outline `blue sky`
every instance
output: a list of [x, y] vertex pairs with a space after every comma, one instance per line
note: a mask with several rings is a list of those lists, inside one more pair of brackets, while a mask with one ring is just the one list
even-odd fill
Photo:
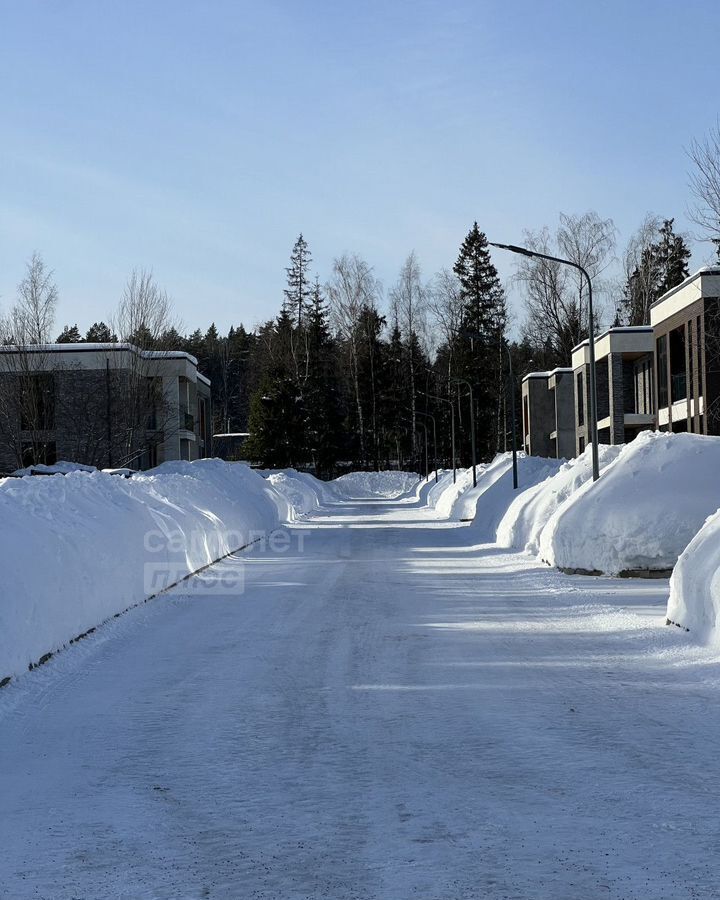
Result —
[[[720, 4], [709, 0], [598, 2], [424, 2], [188, 2], [184, 0], [0, 0], [0, 305], [11, 304], [27, 258], [37, 248], [55, 272], [61, 298], [57, 325], [78, 321], [82, 329], [111, 313], [132, 267], [149, 266], [172, 296], [186, 328], [256, 323], [275, 314], [281, 300], [286, 260], [298, 231], [306, 234], [320, 279], [327, 277], [333, 257], [347, 250], [363, 254], [388, 288], [409, 250], [415, 249], [426, 275], [453, 263], [460, 242], [475, 218], [492, 240], [519, 241], [525, 229], [556, 223], [558, 213], [594, 210], [615, 220], [622, 244], [648, 211], [676, 218], [676, 227], [689, 228], [686, 147], [717, 121], [718, 62], [712, 41], [720, 31]], [[697, 245], [692, 264], [701, 265], [710, 254], [706, 245]], [[503, 278], [513, 273], [512, 260], [495, 258]]]

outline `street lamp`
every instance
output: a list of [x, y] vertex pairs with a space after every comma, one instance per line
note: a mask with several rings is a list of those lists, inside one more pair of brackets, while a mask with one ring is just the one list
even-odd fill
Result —
[[437, 450], [436, 427], [436, 421], [434, 416], [428, 413], [422, 412], [418, 410], [415, 410], [415, 415], [425, 416], [431, 420], [433, 425], [433, 443], [434, 459], [435, 481], [438, 482], [437, 459]]
[[425, 480], [428, 481], [429, 479], [428, 454], [428, 432], [426, 423], [415, 422], [416, 428], [422, 428], [424, 432], [425, 460], [425, 473], [426, 471]]
[[464, 384], [468, 387], [470, 395], [470, 413], [471, 435], [472, 468], [473, 476], [473, 487], [477, 487], [476, 468], [476, 452], [475, 433], [474, 410], [474, 405], [472, 385], [468, 380], [460, 378], [454, 378], [453, 382]]
[[594, 336], [594, 321], [592, 291], [592, 283], [589, 275], [585, 268], [573, 261], [557, 257], [514, 245], [487, 242], [491, 246], [531, 258], [543, 259], [573, 267], [583, 275], [587, 282], [589, 294], [588, 308], [589, 312], [590, 385], [590, 433], [592, 445], [592, 475], [593, 481], [597, 481], [599, 477], [599, 469], [597, 423], [597, 393]]
[[513, 489], [517, 491], [518, 485], [518, 471], [516, 441], [515, 385], [512, 361], [512, 354], [509, 342], [507, 346], [509, 369], [511, 409], [512, 457], [513, 479]]
[[432, 395], [421, 392], [425, 397], [449, 404], [451, 413], [451, 447], [452, 457], [453, 479], [453, 483], [456, 483], [456, 466], [455, 443], [455, 416], [454, 401], [436, 395]]

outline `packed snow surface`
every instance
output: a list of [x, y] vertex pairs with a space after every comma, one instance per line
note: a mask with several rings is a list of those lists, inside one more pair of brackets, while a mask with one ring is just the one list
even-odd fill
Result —
[[280, 518], [288, 518], [285, 501], [258, 475], [243, 464], [204, 460], [163, 464], [150, 473], [127, 479], [99, 472], [70, 471], [65, 476], [12, 478], [0, 483], [0, 566], [4, 583], [0, 595], [0, 679], [26, 671], [29, 665], [105, 620], [276, 527]]
[[345, 499], [394, 499], [413, 490], [420, 480], [420, 476], [415, 473], [392, 471], [373, 472], [351, 472], [341, 476], [329, 483], [338, 490], [338, 495]]
[[720, 507], [720, 439], [690, 434], [672, 434], [646, 431], [623, 447], [616, 459], [607, 466], [596, 483], [588, 481], [570, 496], [552, 515], [541, 535], [540, 556], [557, 567], [615, 574], [637, 570], [670, 570], [709, 515]]
[[[496, 542], [502, 547], [514, 547], [536, 555], [539, 550], [541, 533], [551, 517], [564, 502], [592, 477], [592, 449], [590, 445], [580, 456], [562, 464], [556, 474], [523, 491], [513, 500], [498, 526]], [[601, 470], [615, 460], [621, 451], [621, 446], [599, 445], [599, 466]]]
[[[260, 544], [210, 568], [152, 603], [140, 606], [0, 691], [0, 894], [12, 900], [200, 900], [410, 900], [599, 900], [717, 900], [720, 785], [714, 776], [720, 732], [715, 710], [720, 690], [720, 658], [679, 629], [664, 627], [668, 582], [565, 576], [521, 553], [477, 545], [475, 530], [410, 501], [345, 502], [318, 511], [287, 530], [289, 549]], [[263, 518], [265, 486], [233, 466], [220, 493], [257, 490]], [[87, 520], [99, 500], [100, 521], [90, 521], [79, 537], [94, 544], [109, 496], [98, 492], [80, 511]], [[123, 508], [148, 504], [147, 496], [113, 494], [122, 522], [137, 522]], [[104, 586], [99, 564], [82, 587], [86, 598]], [[201, 487], [194, 496], [209, 513], [220, 500]], [[94, 475], [32, 481], [69, 486], [73, 478], [104, 483]], [[113, 578], [115, 564], [102, 537], [98, 543]], [[151, 507], [175, 517], [171, 503]], [[121, 539], [113, 550], [127, 563]], [[112, 490], [135, 483], [115, 479]]]

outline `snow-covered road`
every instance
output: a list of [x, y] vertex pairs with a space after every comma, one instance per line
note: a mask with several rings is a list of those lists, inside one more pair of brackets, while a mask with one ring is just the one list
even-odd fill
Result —
[[720, 782], [714, 773], [720, 744], [720, 662], [707, 651], [692, 648], [683, 632], [663, 626], [667, 583], [565, 577], [520, 555], [468, 544], [469, 528], [434, 521], [427, 511], [396, 503], [359, 503], [337, 508], [294, 530], [289, 550], [262, 548], [215, 566], [204, 578], [215, 591], [176, 592], [132, 611], [0, 692], [0, 896], [11, 900], [89, 898], [327, 898], [331, 899], [548, 898], [717, 898], [720, 882]]

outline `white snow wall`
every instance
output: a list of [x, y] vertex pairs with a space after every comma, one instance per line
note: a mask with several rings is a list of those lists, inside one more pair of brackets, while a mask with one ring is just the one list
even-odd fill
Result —
[[667, 615], [668, 621], [690, 631], [694, 639], [706, 643], [720, 644], [720, 510], [706, 520], [703, 526], [680, 556], [671, 576]]
[[720, 439], [685, 433], [674, 434], [646, 431], [622, 447], [618, 456], [603, 469], [597, 482], [587, 481], [571, 494], [551, 515], [540, 536], [540, 555], [546, 562], [561, 568], [581, 569], [615, 575], [624, 571], [672, 569], [683, 551], [700, 529], [708, 516], [720, 508], [720, 488], [717, 477], [720, 466]]
[[0, 596], [0, 680], [18, 674], [83, 633], [154, 594], [163, 587], [215, 561], [276, 528], [289, 515], [287, 505], [259, 475], [242, 464], [203, 459], [195, 462], [166, 463], [148, 474], [127, 479], [99, 472], [10, 479], [0, 483], [0, 563], [3, 581]]

